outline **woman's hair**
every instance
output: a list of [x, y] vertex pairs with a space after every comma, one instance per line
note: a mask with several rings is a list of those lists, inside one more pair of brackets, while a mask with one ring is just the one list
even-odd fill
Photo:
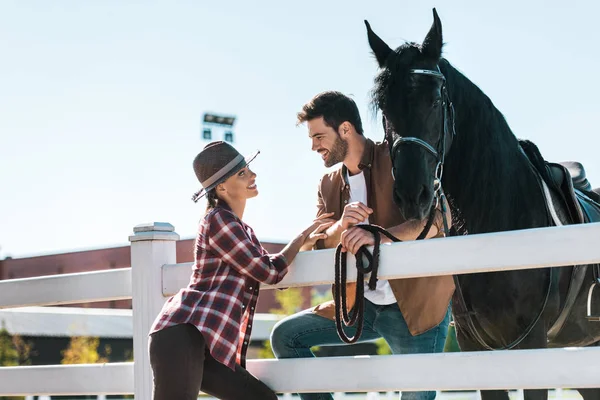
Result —
[[207, 212], [214, 208], [218, 205], [221, 200], [217, 197], [216, 190], [215, 188], [214, 188], [209, 191], [208, 191], [206, 195], [207, 203], [206, 212]]
[[[225, 203], [224, 201], [218, 198], [216, 192], [216, 188], [214, 188], [209, 191], [206, 194], [207, 205], [206, 207], [205, 216], [220, 203]], [[194, 244], [194, 258], [195, 260], [198, 253], [198, 248], [200, 236], [197, 234]]]

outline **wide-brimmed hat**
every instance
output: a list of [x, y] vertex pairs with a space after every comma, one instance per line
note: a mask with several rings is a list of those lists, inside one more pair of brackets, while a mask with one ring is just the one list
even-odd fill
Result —
[[193, 162], [193, 168], [197, 178], [203, 188], [193, 195], [192, 199], [195, 203], [208, 192], [219, 184], [223, 182], [250, 163], [259, 153], [259, 150], [245, 157], [241, 154], [230, 144], [223, 141], [216, 141], [208, 144], [195, 158]]

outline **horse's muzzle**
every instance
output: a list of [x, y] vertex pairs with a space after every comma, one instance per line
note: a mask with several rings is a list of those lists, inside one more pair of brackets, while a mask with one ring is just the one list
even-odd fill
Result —
[[424, 186], [421, 186], [421, 189], [415, 197], [407, 193], [402, 193], [397, 190], [394, 190], [393, 197], [394, 202], [398, 207], [405, 220], [422, 220], [428, 217], [433, 199], [433, 194], [431, 190]]

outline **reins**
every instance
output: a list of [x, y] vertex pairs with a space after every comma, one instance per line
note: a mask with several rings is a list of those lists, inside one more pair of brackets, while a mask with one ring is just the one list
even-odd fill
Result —
[[[366, 246], [359, 247], [356, 256], [357, 280], [354, 305], [349, 312], [346, 299], [347, 265], [347, 252], [342, 252], [342, 244], [337, 245], [335, 256], [335, 270], [334, 293], [335, 317], [336, 327], [339, 337], [346, 343], [351, 344], [357, 342], [362, 334], [364, 323], [364, 275], [370, 273], [368, 287], [371, 291], [376, 289], [380, 253], [381, 233], [394, 242], [402, 242], [387, 231], [378, 225], [357, 225], [357, 227], [373, 233], [375, 242], [372, 255]], [[427, 223], [417, 240], [423, 239], [430, 230], [435, 214], [435, 203], [431, 209]], [[356, 326], [356, 333], [351, 337], [344, 332], [342, 324], [347, 327]], [[367, 258], [368, 263], [365, 268], [363, 256]]]

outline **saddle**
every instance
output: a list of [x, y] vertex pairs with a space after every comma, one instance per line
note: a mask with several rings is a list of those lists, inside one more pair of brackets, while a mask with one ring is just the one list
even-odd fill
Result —
[[570, 222], [574, 224], [600, 221], [600, 188], [592, 189], [592, 186], [587, 179], [583, 165], [579, 162], [569, 161], [570, 162], [550, 163], [546, 163], [546, 167], [552, 180], [552, 185], [562, 195], [562, 199], [568, 209], [570, 216]]
[[[594, 222], [600, 222], [600, 188], [593, 189], [587, 178], [583, 165], [575, 161], [555, 163], [544, 161], [536, 145], [529, 141], [521, 140], [519, 142], [525, 154], [540, 177], [559, 197], [566, 209], [569, 219], [563, 224], [578, 224]], [[548, 339], [552, 340], [556, 337], [564, 325], [571, 311], [586, 276], [588, 265], [574, 266], [564, 306], [555, 322], [548, 332]], [[600, 264], [590, 265], [594, 270], [594, 277], [596, 282], [600, 277]], [[588, 320], [599, 320], [597, 316], [588, 315]]]

